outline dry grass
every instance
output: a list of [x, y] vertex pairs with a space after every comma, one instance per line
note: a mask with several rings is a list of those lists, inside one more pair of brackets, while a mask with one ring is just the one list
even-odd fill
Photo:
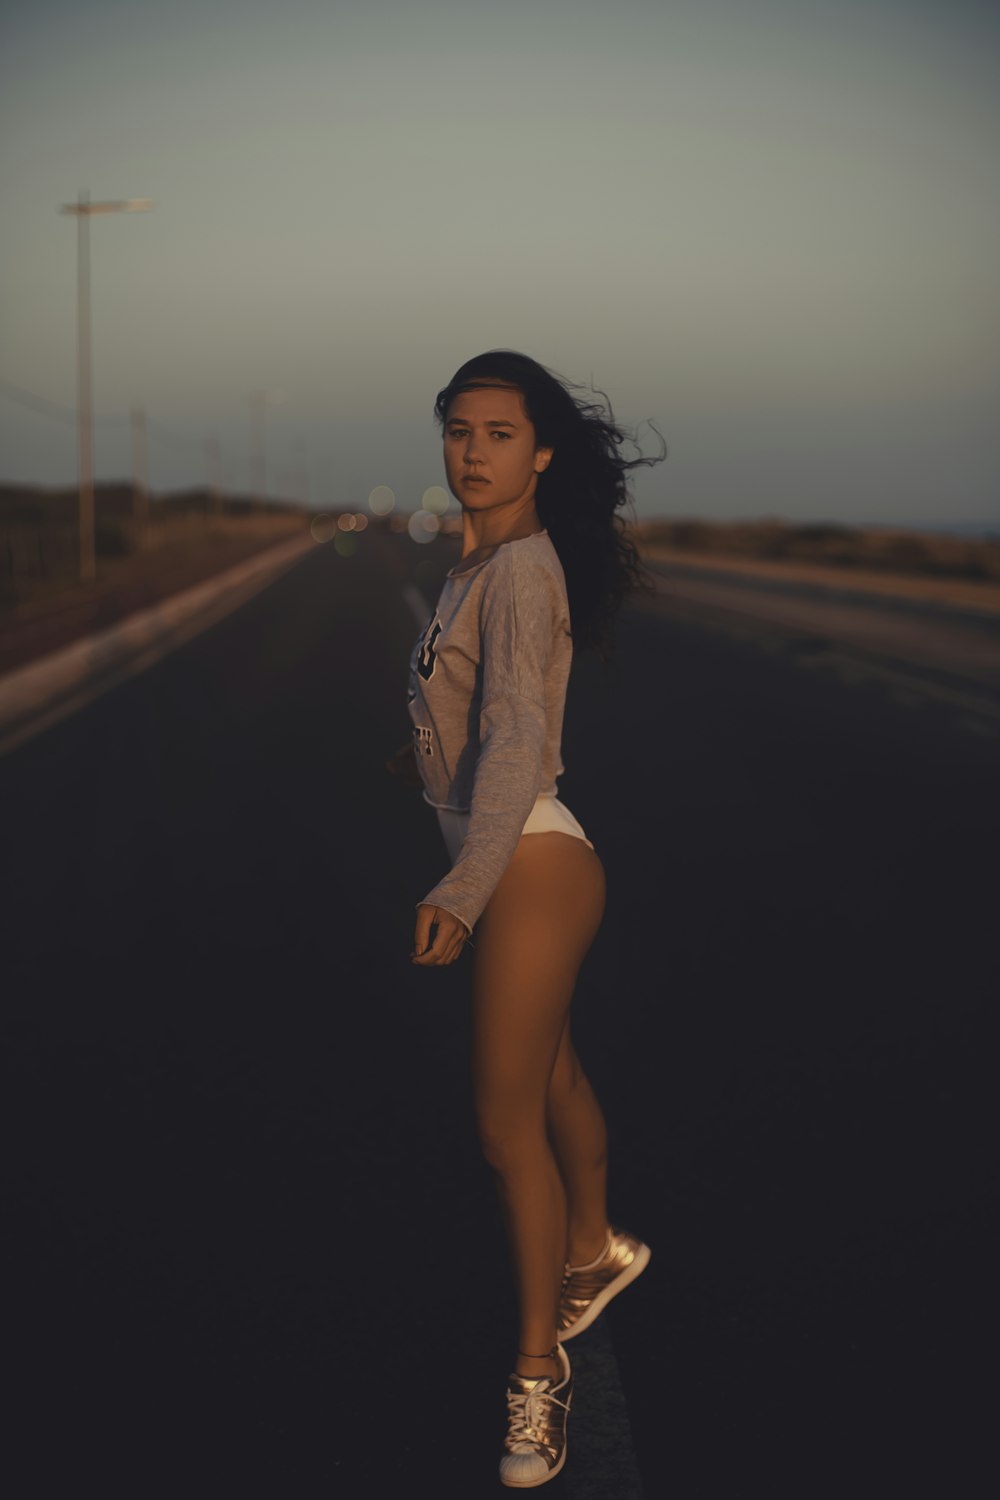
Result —
[[307, 520], [304, 510], [273, 504], [268, 505], [227, 497], [214, 500], [202, 491], [152, 501], [145, 524], [135, 518], [132, 492], [127, 486], [102, 486], [95, 495], [96, 582], [80, 584], [76, 491], [33, 491], [0, 486], [0, 611], [8, 620], [65, 601], [97, 596], [110, 589], [145, 585], [154, 586], [159, 576], [187, 573], [205, 577], [217, 566], [224, 566], [303, 528]]
[[925, 532], [830, 525], [791, 524], [776, 520], [737, 522], [714, 522], [691, 519], [640, 521], [633, 530], [641, 547], [663, 547], [675, 552], [775, 563], [807, 563], [846, 572], [856, 570], [900, 577], [952, 579], [984, 583], [1000, 583], [1000, 538], [964, 538]]
[[96, 508], [97, 577], [93, 583], [80, 582], [75, 493], [26, 494], [0, 490], [0, 672], [5, 672], [215, 575], [305, 529], [309, 518], [302, 509], [227, 499], [213, 506], [205, 495], [179, 496], [151, 505], [149, 522], [141, 533], [134, 520], [130, 490], [100, 490]]

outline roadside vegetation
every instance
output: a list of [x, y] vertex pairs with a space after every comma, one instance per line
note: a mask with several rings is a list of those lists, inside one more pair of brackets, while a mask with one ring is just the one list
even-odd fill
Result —
[[131, 485], [100, 486], [95, 493], [96, 580], [81, 582], [77, 490], [44, 491], [0, 485], [0, 674], [183, 590], [189, 588], [306, 529], [309, 518], [304, 508], [193, 491], [137, 504]]
[[[313, 538], [355, 546], [354, 537], [341, 537], [339, 530], [361, 524], [354, 516], [319, 515], [299, 505], [237, 497], [198, 490], [146, 499], [128, 483], [99, 485], [95, 493], [96, 581], [85, 583], [80, 580], [78, 497], [75, 487], [55, 491], [0, 484], [0, 674], [220, 572], [312, 526]], [[918, 584], [890, 580], [922, 580], [925, 591], [1000, 595], [1000, 535], [970, 536], [828, 524], [796, 524], [775, 519], [732, 522], [681, 518], [639, 521], [630, 529], [648, 558], [699, 566], [791, 573], [822, 569], [868, 577], [868, 587], [914, 590]], [[369, 519], [375, 531], [401, 532], [411, 528], [413, 517], [400, 513]], [[459, 517], [446, 516], [439, 531], [450, 543], [462, 529]]]
[[1000, 581], [1000, 523], [997, 536], [967, 537], [928, 532], [822, 524], [795, 524], [773, 519], [738, 522], [718, 522], [693, 519], [639, 521], [633, 530], [640, 547], [684, 554], [851, 569], [911, 577], [934, 577], [986, 582]]
[[241, 558], [305, 527], [308, 516], [303, 508], [193, 491], [138, 503], [131, 485], [101, 485], [95, 492], [96, 583], [85, 585], [79, 581], [78, 495], [76, 489], [38, 490], [8, 485], [0, 486], [0, 608], [9, 609], [83, 592], [92, 594], [108, 588], [186, 571], [205, 577], [218, 565]]

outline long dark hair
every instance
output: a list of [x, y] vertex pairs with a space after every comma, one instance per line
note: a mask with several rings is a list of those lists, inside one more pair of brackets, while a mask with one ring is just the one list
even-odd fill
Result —
[[550, 464], [538, 477], [535, 506], [560, 559], [565, 574], [575, 650], [593, 649], [604, 659], [611, 653], [614, 619], [627, 594], [654, 586], [627, 531], [622, 509], [633, 509], [626, 478], [632, 469], [661, 461], [667, 451], [662, 439], [658, 455], [628, 457], [621, 451], [626, 442], [637, 446], [634, 436], [617, 425], [608, 397], [597, 390], [577, 398], [572, 392], [582, 390], [522, 353], [503, 349], [489, 351], [465, 362], [435, 399], [435, 416], [442, 426], [452, 401], [462, 391], [498, 383], [517, 387], [535, 429], [537, 446], [554, 450]]

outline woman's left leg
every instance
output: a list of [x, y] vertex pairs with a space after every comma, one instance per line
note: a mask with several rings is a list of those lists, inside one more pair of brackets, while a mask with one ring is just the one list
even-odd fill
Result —
[[473, 1009], [473, 1068], [477, 1119], [484, 1152], [495, 1172], [510, 1239], [520, 1307], [517, 1372], [530, 1378], [558, 1374], [556, 1361], [543, 1357], [556, 1343], [556, 1311], [565, 1264], [567, 1231], [565, 1190], [546, 1130], [546, 1098], [579, 968], [599, 926], [605, 899], [604, 872], [597, 855], [581, 840], [557, 831], [523, 836], [477, 927], [474, 954]]

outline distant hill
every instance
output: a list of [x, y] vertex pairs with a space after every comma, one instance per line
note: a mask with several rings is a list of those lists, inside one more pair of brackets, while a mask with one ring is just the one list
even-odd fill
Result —
[[920, 533], [952, 535], [972, 539], [979, 538], [1000, 540], [1000, 518], [993, 522], [981, 521], [922, 523], [906, 527], [905, 529]]

